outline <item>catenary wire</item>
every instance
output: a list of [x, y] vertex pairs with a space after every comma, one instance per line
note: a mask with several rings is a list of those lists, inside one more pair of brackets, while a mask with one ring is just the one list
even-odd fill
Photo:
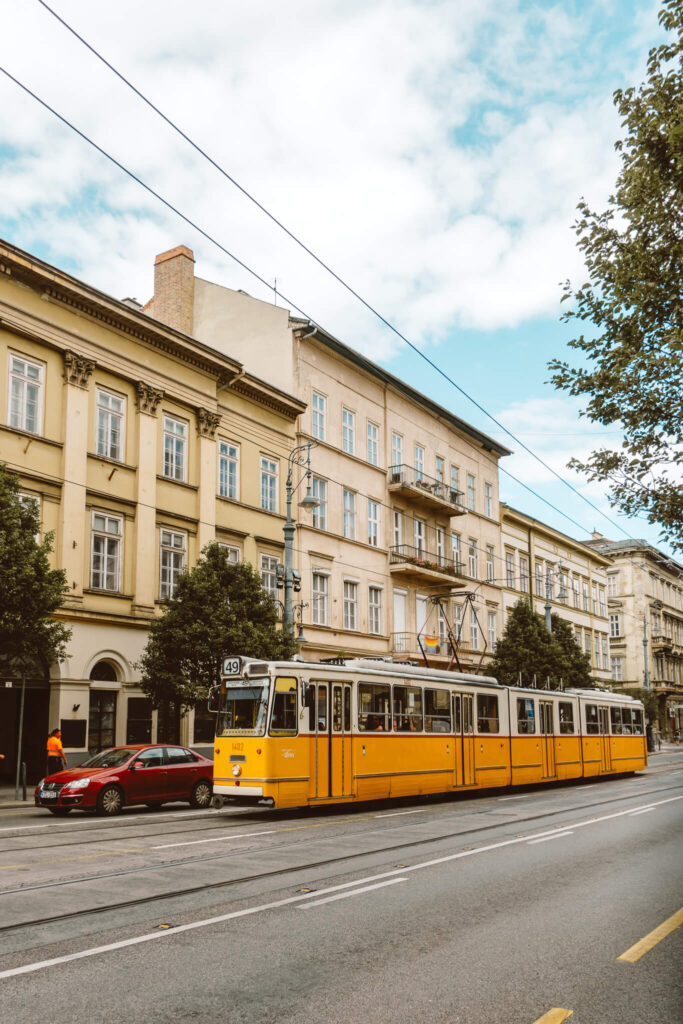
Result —
[[[429, 357], [300, 240], [165, 115], [42, 0], [37, 1], [72, 33], [97, 57], [184, 139], [207, 160], [339, 283], [436, 372], [519, 445], [557, 479], [629, 539], [633, 539], [624, 528], [615, 522], [568, 481], [558, 473], [482, 405], [459, 385]], [[237, 263], [266, 287], [270, 289], [270, 284], [179, 211], [107, 153], [4, 69], [0, 69], [19, 86], [113, 162], [170, 209]], [[307, 314], [286, 295], [280, 293], [282, 298], [321, 330], [326, 330]]]

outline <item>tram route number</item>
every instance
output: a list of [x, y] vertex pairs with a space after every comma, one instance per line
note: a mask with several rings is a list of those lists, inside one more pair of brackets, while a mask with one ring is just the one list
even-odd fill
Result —
[[225, 676], [239, 676], [241, 673], [242, 662], [240, 657], [236, 657], [232, 658], [225, 658], [223, 664], [223, 670], [222, 674]]
[[244, 743], [240, 742], [233, 742], [232, 744], [232, 748], [233, 752], [240, 752], [244, 750]]

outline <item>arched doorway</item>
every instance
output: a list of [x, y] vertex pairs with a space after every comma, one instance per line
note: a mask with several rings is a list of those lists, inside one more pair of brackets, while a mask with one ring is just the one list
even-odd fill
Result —
[[[114, 745], [115, 739], [117, 691], [110, 688], [99, 688], [91, 687], [89, 697], [88, 748], [89, 752], [93, 753]], [[111, 662], [104, 660], [100, 660], [90, 670], [89, 679], [94, 683], [118, 683], [118, 676], [116, 670]]]

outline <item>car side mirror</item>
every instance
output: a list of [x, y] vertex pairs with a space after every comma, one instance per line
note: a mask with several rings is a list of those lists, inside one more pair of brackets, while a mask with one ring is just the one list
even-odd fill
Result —
[[130, 770], [133, 771], [144, 767], [144, 762], [140, 760], [135, 760], [130, 766]]

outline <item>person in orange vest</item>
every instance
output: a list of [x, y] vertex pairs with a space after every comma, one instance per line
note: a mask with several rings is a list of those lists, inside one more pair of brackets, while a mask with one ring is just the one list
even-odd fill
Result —
[[55, 728], [50, 734], [47, 741], [47, 775], [53, 774], [67, 767], [67, 761], [63, 751], [61, 739], [61, 730]]

